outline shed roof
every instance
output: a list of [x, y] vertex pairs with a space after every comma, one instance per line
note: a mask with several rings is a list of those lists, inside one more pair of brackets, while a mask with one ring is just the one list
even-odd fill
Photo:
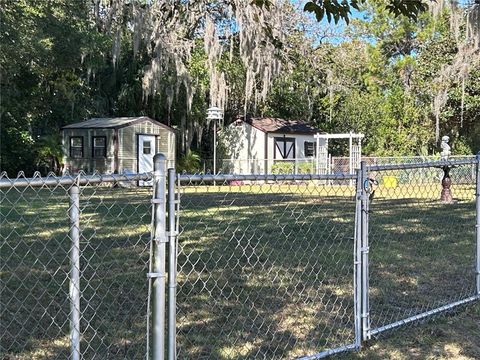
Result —
[[266, 117], [247, 117], [246, 119], [243, 117], [239, 117], [236, 121], [244, 121], [254, 127], [263, 132], [268, 133], [282, 133], [313, 134], [318, 133], [323, 131], [310, 125], [304, 121], [298, 120], [290, 120], [278, 118]]
[[104, 118], [94, 118], [80, 122], [64, 126], [62, 129], [82, 129], [103, 128], [107, 128], [116, 129], [128, 126], [147, 121], [165, 128], [170, 131], [174, 131], [174, 129], [168, 126], [150, 118], [145, 116], [138, 117], [126, 117]]

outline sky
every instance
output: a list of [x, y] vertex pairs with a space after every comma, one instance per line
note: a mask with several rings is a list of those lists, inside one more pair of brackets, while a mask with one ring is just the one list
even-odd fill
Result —
[[[305, 13], [307, 17], [311, 20], [314, 27], [321, 32], [326, 32], [329, 36], [321, 40], [335, 44], [345, 41], [345, 30], [348, 25], [341, 19], [336, 25], [333, 20], [329, 23], [325, 16], [320, 23], [317, 22], [314, 15], [312, 14]], [[307, 0], [290, 0], [293, 5], [298, 9], [303, 12], [304, 5], [307, 3]], [[352, 8], [351, 11], [351, 19], [358, 19], [363, 17], [364, 13]]]
[[[333, 44], [337, 44], [342, 42], [346, 40], [345, 34], [345, 30], [349, 25], [346, 24], [345, 21], [341, 20], [336, 24], [332, 21], [330, 24], [325, 16], [318, 25], [323, 28], [327, 30], [332, 35], [327, 38], [323, 40], [329, 42]], [[360, 19], [366, 16], [365, 12], [361, 12], [357, 10], [352, 8], [350, 19]], [[307, 0], [290, 0], [293, 5], [302, 11]], [[473, 0], [457, 0], [460, 6], [465, 7], [474, 2]], [[315, 16], [310, 14], [308, 17], [311, 18], [312, 22], [316, 23]]]

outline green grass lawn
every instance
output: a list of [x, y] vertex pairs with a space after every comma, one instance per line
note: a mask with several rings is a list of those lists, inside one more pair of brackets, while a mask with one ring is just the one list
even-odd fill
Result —
[[[353, 278], [354, 190], [346, 185], [293, 183], [284, 185], [200, 186], [183, 187], [181, 199], [177, 321], [178, 353], [180, 359], [290, 358], [353, 342]], [[394, 189], [380, 186], [376, 191], [370, 214], [371, 304], [372, 326], [379, 326], [473, 294], [474, 284], [474, 216], [473, 187], [466, 185], [453, 186], [454, 196], [461, 201], [447, 205], [438, 202], [440, 186], [426, 184], [419, 186], [401, 185]], [[0, 273], [2, 280], [0, 337], [0, 359], [37, 359], [64, 358], [68, 357], [68, 273], [69, 269], [68, 200], [64, 190], [29, 190], [2, 192], [0, 235], [2, 239]], [[150, 193], [147, 188], [84, 188], [81, 197], [82, 256], [81, 261], [82, 352], [85, 357], [143, 359], [146, 345], [146, 318], [150, 209]], [[478, 348], [465, 342], [478, 317], [478, 305], [454, 315], [439, 318], [425, 325], [391, 332], [374, 341], [362, 353], [345, 355], [354, 358], [398, 353], [400, 360], [410, 350], [429, 355], [450, 351], [478, 355]], [[409, 344], [408, 339], [417, 339], [417, 343]]]
[[296, 185], [251, 187], [218, 188], [216, 192], [197, 193], [188, 190], [182, 194], [181, 235], [180, 240], [178, 308], [179, 358], [206, 358], [210, 356], [217, 358], [291, 358], [327, 345], [347, 343], [353, 341], [353, 270], [352, 266], [354, 217], [355, 206], [352, 188], [331, 186], [329, 191], [320, 187]]
[[[64, 189], [58, 188], [52, 192], [42, 189], [2, 192], [1, 221], [1, 263], [0, 267], [2, 283], [0, 337], [2, 359], [67, 359], [69, 351], [69, 284], [68, 275], [70, 267], [69, 254], [70, 246], [68, 212], [68, 198]], [[80, 199], [81, 216], [81, 274], [80, 285], [82, 289], [81, 306], [83, 312], [81, 320], [82, 335], [81, 350], [85, 359], [97, 358], [143, 358], [146, 345], [146, 315], [148, 258], [150, 235], [149, 225], [151, 220], [150, 202], [151, 196], [146, 189], [96, 188], [83, 188]]]
[[426, 360], [476, 360], [480, 358], [480, 303], [478, 303], [465, 307], [461, 307], [456, 310], [441, 316], [436, 317], [425, 322], [421, 322], [413, 326], [400, 328], [379, 339], [373, 340], [367, 344], [360, 352], [344, 353], [338, 359], [353, 360], [365, 359], [378, 360], [390, 359], [395, 360]]

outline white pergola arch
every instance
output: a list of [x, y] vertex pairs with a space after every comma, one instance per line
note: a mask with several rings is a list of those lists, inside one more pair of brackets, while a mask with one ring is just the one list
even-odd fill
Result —
[[[318, 133], [314, 135], [316, 142], [316, 166], [317, 174], [327, 174], [328, 170], [328, 160], [329, 156], [328, 149], [330, 139], [349, 139], [349, 173], [351, 174], [356, 169], [360, 168], [362, 140], [365, 134], [349, 132], [351, 133], [335, 134], [324, 134]], [[320, 140], [324, 140], [321, 145]]]

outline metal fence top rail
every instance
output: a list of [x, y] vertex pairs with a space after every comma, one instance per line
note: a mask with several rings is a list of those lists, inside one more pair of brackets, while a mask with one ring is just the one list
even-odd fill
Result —
[[31, 178], [23, 177], [22, 174], [13, 179], [9, 179], [3, 172], [0, 176], [0, 189], [12, 188], [52, 186], [67, 186], [75, 184], [80, 185], [87, 185], [103, 183], [112, 183], [126, 181], [137, 181], [141, 180], [146, 181], [152, 180], [152, 173], [134, 174], [98, 174], [86, 175], [81, 173], [74, 176], [67, 175], [67, 176], [57, 176], [50, 174], [46, 177], [42, 177], [38, 174]]
[[[36, 174], [30, 178], [24, 177], [21, 172], [16, 178], [11, 179], [7, 177], [6, 173], [0, 173], [0, 189], [12, 188], [52, 186], [87, 185], [103, 183], [112, 183], [126, 181], [148, 181], [153, 179], [153, 173], [133, 174], [97, 174], [87, 175], [83, 173], [76, 175], [57, 176], [50, 174], [45, 177]], [[181, 183], [196, 182], [214, 182], [237, 181], [292, 181], [323, 180], [348, 180], [356, 178], [356, 174], [340, 173], [342, 174], [276, 174], [254, 175], [226, 174], [177, 174], [178, 179]], [[445, 160], [413, 163], [409, 163], [378, 165], [367, 165], [367, 171], [373, 171], [394, 170], [433, 167], [453, 166], [474, 164], [478, 162], [480, 157], [465, 158], [456, 160]]]
[[423, 162], [411, 163], [390, 164], [380, 165], [367, 165], [367, 170], [370, 171], [396, 170], [407, 169], [423, 168], [430, 167], [436, 167], [441, 168], [447, 166], [452, 166], [465, 165], [476, 164], [478, 160], [475, 156], [471, 158], [462, 159], [456, 160], [444, 160]]
[[215, 175], [209, 174], [179, 174], [177, 179], [181, 182], [211, 182], [240, 181], [293, 181], [298, 180], [302, 181], [311, 180], [346, 180], [355, 179], [357, 175], [344, 173], [345, 174], [279, 174], [251, 175], [229, 174], [219, 174]]

